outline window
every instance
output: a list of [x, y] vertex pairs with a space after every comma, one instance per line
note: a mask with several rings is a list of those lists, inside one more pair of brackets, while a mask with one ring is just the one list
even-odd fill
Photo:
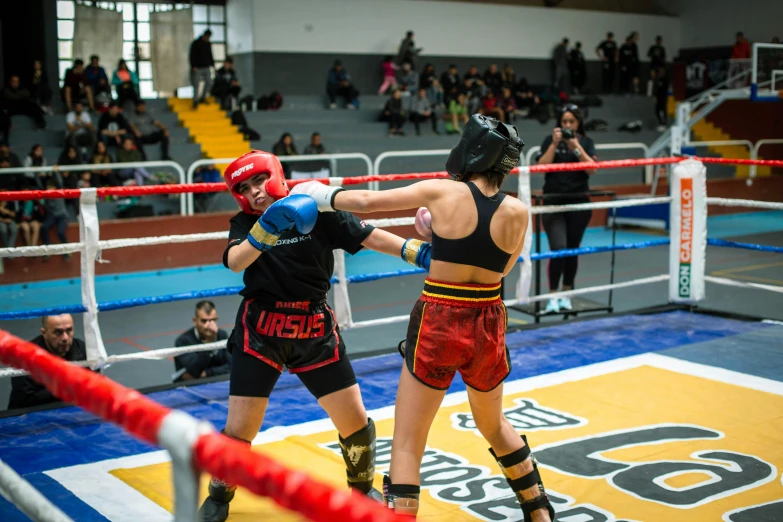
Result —
[[[75, 22], [75, 5], [80, 4], [121, 12], [123, 21], [123, 39], [122, 56], [127, 62], [129, 69], [139, 74], [139, 83], [140, 95], [144, 98], [156, 98], [159, 94], [154, 89], [151, 56], [151, 13], [176, 10], [191, 9], [195, 38], [209, 28], [213, 33], [211, 39], [216, 66], [220, 67], [225, 59], [226, 47], [225, 41], [226, 27], [225, 6], [183, 3], [121, 2], [82, 0], [56, 0], [59, 78], [61, 86], [66, 72], [73, 64], [73, 42]], [[183, 60], [187, 61], [187, 49], [183, 53]], [[103, 66], [113, 68], [114, 64]], [[106, 71], [111, 76], [111, 71]]]

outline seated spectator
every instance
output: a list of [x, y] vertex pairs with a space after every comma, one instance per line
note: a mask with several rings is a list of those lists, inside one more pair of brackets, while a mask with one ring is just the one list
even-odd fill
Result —
[[379, 88], [378, 95], [386, 93], [389, 88], [397, 89], [396, 72], [400, 67], [394, 62], [394, 58], [391, 56], [387, 56], [382, 63], [383, 77], [383, 81], [381, 87]]
[[[285, 131], [281, 136], [278, 142], [273, 147], [273, 154], [279, 157], [284, 156], [292, 156], [299, 155], [293, 142], [293, 138], [291, 134]], [[291, 179], [291, 166], [289, 162], [282, 162], [284, 173], [286, 179]]]
[[[114, 186], [118, 186], [122, 184], [118, 177], [117, 171], [106, 169], [94, 168], [91, 172], [91, 179], [90, 183], [92, 187]], [[95, 145], [89, 163], [95, 165], [100, 165], [114, 163], [108, 151], [106, 144], [102, 141], [98, 141]]]
[[16, 242], [18, 230], [17, 215], [19, 202], [13, 201], [0, 201], [0, 237], [3, 247], [10, 248], [14, 247]]
[[448, 71], [443, 73], [440, 80], [444, 93], [444, 103], [448, 105], [451, 100], [456, 99], [462, 87], [461, 79], [457, 71], [457, 67], [455, 64], [451, 64], [448, 69]]
[[[45, 188], [46, 180], [52, 174], [45, 172], [28, 172], [24, 174], [25, 178], [22, 188], [33, 190], [42, 190]], [[31, 148], [30, 152], [24, 161], [23, 165], [25, 168], [36, 167], [44, 167], [48, 165], [46, 159], [43, 155], [43, 147], [39, 144], [34, 144]]]
[[66, 108], [66, 112], [73, 111], [73, 104], [77, 101], [82, 101], [87, 100], [90, 110], [96, 111], [91, 87], [86, 82], [84, 76], [84, 62], [80, 59], [76, 59], [72, 68], [66, 71], [62, 93]]
[[130, 130], [129, 124], [120, 110], [120, 105], [119, 101], [112, 101], [109, 105], [108, 110], [101, 115], [98, 125], [98, 138], [107, 145], [121, 146], [123, 140]]
[[241, 88], [235, 71], [233, 65], [233, 59], [230, 57], [226, 57], [224, 64], [217, 72], [211, 90], [211, 94], [220, 101], [221, 108], [225, 110], [232, 110], [235, 105], [234, 101], [238, 98]]
[[33, 63], [33, 69], [29, 81], [31, 96], [36, 103], [43, 108], [45, 112], [51, 114], [52, 112], [51, 106], [52, 92], [47, 76], [43, 70], [41, 61], [35, 60]]
[[437, 119], [433, 108], [428, 98], [426, 89], [422, 88], [419, 90], [417, 99], [413, 102], [411, 114], [411, 119], [414, 124], [417, 136], [421, 136], [420, 124], [428, 119], [431, 120], [433, 133], [438, 134], [437, 125]]
[[[7, 168], [20, 168], [22, 165], [17, 155], [10, 151], [9, 145], [5, 142], [0, 142], [0, 169]], [[0, 174], [0, 190], [17, 190], [23, 187], [25, 178], [24, 174]]]
[[402, 93], [398, 88], [387, 101], [383, 111], [384, 116], [388, 118], [389, 128], [389, 136], [396, 135], [404, 136], [403, 126], [405, 119], [405, 111], [403, 106]]
[[91, 89], [96, 103], [100, 106], [104, 106], [108, 104], [111, 99], [111, 84], [104, 68], [99, 63], [99, 58], [96, 54], [90, 57], [90, 65], [85, 68], [84, 75], [84, 81]]
[[[45, 213], [41, 227], [41, 237], [44, 245], [50, 245], [50, 233], [52, 229], [56, 229], [56, 234], [61, 244], [67, 243], [66, 233], [69, 217], [65, 199], [61, 198], [49, 198], [43, 200], [43, 204]], [[63, 189], [62, 185], [56, 182], [56, 178], [50, 177], [47, 181], [46, 190], [52, 190]], [[63, 260], [68, 261], [72, 255], [66, 253]], [[49, 257], [47, 254], [42, 260], [47, 261]]]
[[447, 122], [445, 126], [448, 134], [457, 134], [461, 133], [460, 120], [463, 124], [467, 124], [468, 120], [467, 95], [461, 92], [457, 97], [458, 98], [450, 100], [447, 112], [444, 118]]
[[[31, 343], [64, 360], [73, 362], [87, 360], [86, 347], [84, 341], [74, 337], [74, 326], [72, 316], [68, 314], [54, 316], [43, 316], [42, 321], [41, 335], [31, 340]], [[61, 401], [44, 386], [37, 382], [30, 376], [12, 377], [12, 389], [9, 400], [8, 409], [27, 408]]]
[[484, 74], [484, 82], [487, 88], [494, 93], [496, 98], [500, 95], [503, 84], [503, 76], [498, 69], [497, 65], [492, 63]]
[[20, 79], [18, 75], [12, 75], [2, 94], [2, 105], [8, 116], [19, 115], [26, 115], [33, 119], [39, 129], [45, 129], [47, 125], [44, 116], [44, 112], [32, 97], [27, 89], [20, 86]]
[[[292, 179], [302, 179], [325, 178], [330, 177], [331, 167], [329, 160], [311, 161], [299, 162], [292, 170], [291, 175]], [[315, 131], [311, 136], [311, 141], [304, 150], [303, 155], [320, 155], [328, 153], [321, 141], [321, 134]]]
[[490, 90], [482, 101], [482, 106], [480, 110], [481, 114], [492, 117], [501, 122], [504, 122], [504, 115], [503, 111], [499, 106], [498, 100], [495, 96], [494, 92]]
[[22, 233], [25, 246], [37, 246], [39, 243], [41, 226], [43, 222], [45, 214], [44, 208], [40, 200], [29, 200], [27, 201], [19, 202], [19, 210], [17, 213], [17, 224]]
[[[122, 147], [117, 152], [117, 163], [138, 163], [143, 162], [143, 158], [141, 152], [137, 149], [133, 140], [130, 136], [125, 136], [122, 142]], [[137, 186], [145, 185], [144, 181], [152, 179], [152, 177], [146, 169], [142, 167], [132, 167], [134, 168], [123, 169], [118, 172], [120, 176], [128, 185], [132, 177]]]
[[441, 112], [445, 109], [444, 90], [440, 83], [437, 79], [433, 79], [432, 83], [429, 88], [426, 89], [427, 97], [434, 110], [440, 110]]
[[505, 115], [505, 122], [508, 123], [512, 122], [515, 118], [517, 110], [516, 102], [509, 87], [503, 87], [503, 94], [499, 101], [498, 105]]
[[466, 95], [468, 112], [472, 115], [477, 112], [488, 90], [476, 66], [471, 66], [468, 72], [463, 78], [463, 91]]
[[145, 161], [147, 157], [141, 145], [148, 144], [161, 143], [161, 154], [163, 160], [170, 160], [169, 151], [169, 132], [163, 124], [148, 113], [146, 105], [142, 99], [136, 102], [135, 112], [129, 115], [129, 126], [135, 136], [135, 140]]
[[406, 62], [402, 64], [402, 66], [399, 75], [399, 82], [402, 96], [415, 96], [418, 90], [419, 77], [413, 69], [410, 63]]
[[89, 113], [83, 110], [83, 104], [77, 101], [74, 105], [74, 110], [68, 113], [66, 117], [66, 143], [73, 146], [90, 149], [94, 146], [95, 140], [94, 128]]
[[325, 148], [321, 142], [321, 136], [319, 132], [314, 132], [311, 136], [311, 141], [309, 145], [305, 148], [304, 153], [306, 155], [314, 155], [325, 154], [326, 152]]
[[[231, 357], [227, 350], [219, 348], [208, 352], [193, 352], [176, 356], [174, 360], [176, 370], [172, 381], [177, 382], [225, 374], [230, 372]], [[191, 346], [219, 341], [228, 340], [228, 334], [223, 330], [218, 328], [218, 316], [215, 305], [211, 301], [203, 300], [196, 304], [193, 320], [194, 327], [187, 330], [178, 337], [175, 342], [175, 347]]]
[[534, 93], [532, 89], [529, 85], [526, 78], [522, 77], [514, 89], [514, 95], [518, 110], [523, 111], [525, 116], [535, 117], [535, 109], [540, 102], [540, 99]]
[[[224, 180], [219, 170], [212, 164], [207, 165], [201, 165], [196, 168], [194, 172], [193, 183], [222, 183]], [[209, 212], [211, 209], [211, 203], [215, 200], [217, 193], [214, 192], [210, 193], [194, 193], [194, 204], [197, 212]]]
[[115, 87], [117, 95], [117, 101], [122, 109], [127, 101], [131, 101], [135, 104], [140, 100], [138, 88], [139, 83], [137, 75], [132, 71], [130, 71], [125, 60], [120, 58], [117, 68], [114, 72], [112, 78], [112, 83]]
[[431, 86], [433, 81], [437, 79], [435, 70], [434, 65], [429, 63], [425, 65], [425, 66], [420, 76], [419, 83], [419, 88], [427, 89]]
[[[59, 156], [56, 166], [81, 165], [83, 162], [81, 157], [77, 148], [68, 144]], [[68, 189], [77, 188], [77, 171], [63, 171], [57, 170], [56, 172], [60, 175], [62, 182], [62, 188]], [[71, 200], [77, 203], [78, 205], [78, 200]]]
[[506, 87], [513, 88], [516, 84], [516, 75], [513, 69], [509, 64], [505, 64], [502, 73], [502, 78], [503, 86]]
[[346, 109], [356, 109], [358, 106], [358, 99], [359, 93], [352, 83], [350, 76], [340, 60], [336, 60], [332, 69], [329, 70], [327, 81], [327, 93], [329, 100], [329, 109], [336, 109], [336, 97], [341, 95], [346, 101]]

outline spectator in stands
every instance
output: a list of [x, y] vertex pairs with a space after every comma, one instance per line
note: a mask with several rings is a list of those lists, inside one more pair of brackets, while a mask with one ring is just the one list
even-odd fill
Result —
[[33, 99], [28, 90], [20, 86], [20, 79], [18, 75], [12, 75], [9, 80], [8, 84], [3, 91], [2, 95], [2, 99], [3, 108], [9, 116], [20, 115], [28, 116], [33, 119], [39, 129], [45, 129], [47, 125], [44, 117], [44, 113], [40, 106]]
[[[544, 139], [537, 160], [537, 164], [564, 163], [585, 163], [585, 170], [550, 172], [546, 174], [543, 190], [546, 205], [559, 205], [589, 202], [588, 194], [589, 190], [588, 179], [595, 171], [587, 165], [594, 162], [595, 148], [592, 140], [585, 135], [583, 118], [577, 105], [566, 105], [560, 113], [557, 127]], [[543, 225], [552, 251], [578, 248], [592, 214], [591, 209], [586, 211], [562, 212], [543, 215]], [[573, 289], [578, 263], [577, 256], [550, 260], [548, 268], [550, 292], [557, 292], [562, 277], [564, 291]], [[570, 298], [549, 299], [545, 313], [557, 313], [562, 310], [572, 310]]]
[[444, 94], [444, 103], [448, 104], [451, 100], [456, 99], [462, 87], [462, 83], [455, 64], [451, 64], [448, 69], [448, 71], [443, 73], [440, 80]]
[[[43, 147], [39, 144], [34, 144], [31, 148], [30, 152], [24, 161], [23, 165], [25, 168], [36, 167], [44, 167], [48, 165], [46, 159], [43, 155]], [[44, 172], [27, 172], [25, 175], [25, 181], [22, 188], [33, 190], [42, 190], [45, 188], [46, 178], [50, 176], [50, 173]]]
[[499, 121], [504, 123], [504, 112], [499, 106], [499, 101], [492, 90], [489, 90], [487, 94], [482, 101], [482, 106], [479, 112], [484, 115], [493, 117]]
[[657, 70], [662, 67], [666, 67], [666, 52], [665, 48], [662, 44], [663, 40], [661, 35], [655, 37], [655, 44], [648, 49], [647, 55], [650, 60], [650, 79], [648, 83], [648, 96], [654, 96], [654, 89], [653, 84], [657, 75]]
[[447, 122], [445, 126], [447, 134], [458, 134], [462, 132], [459, 123], [467, 124], [469, 118], [467, 104], [467, 95], [464, 93], [459, 93], [456, 99], [452, 99], [449, 103], [448, 109], [444, 118]]
[[[29, 341], [55, 356], [73, 362], [87, 360], [86, 347], [84, 341], [74, 337], [74, 323], [70, 313], [56, 316], [43, 316], [42, 321], [41, 335]], [[12, 389], [7, 409], [25, 408], [47, 404], [60, 401], [45, 387], [29, 376], [12, 377]]]
[[401, 65], [406, 62], [410, 63], [413, 69], [415, 69], [415, 62], [422, 49], [423, 48], [416, 48], [414, 40], [414, 31], [408, 31], [405, 38], [401, 42], [398, 52], [398, 63]]
[[353, 84], [350, 76], [340, 60], [335, 60], [333, 67], [329, 70], [327, 78], [327, 93], [329, 101], [329, 109], [336, 109], [336, 97], [341, 95], [346, 101], [346, 109], [356, 109], [358, 106], [358, 97], [359, 93]]
[[[91, 186], [95, 187], [112, 186], [116, 186], [121, 185], [121, 181], [117, 177], [117, 172], [109, 169], [102, 169], [96, 166], [91, 172]], [[114, 163], [108, 151], [106, 144], [102, 141], [97, 141], [94, 147], [89, 163], [95, 165], [102, 165]]]
[[[23, 167], [17, 155], [11, 152], [9, 145], [5, 141], [0, 141], [0, 169], [7, 168], [16, 168]], [[0, 190], [17, 190], [23, 187], [25, 178], [24, 174], [0, 174]]]
[[16, 242], [18, 231], [17, 215], [19, 202], [13, 201], [0, 201], [0, 237], [3, 247], [8, 248], [14, 247]]
[[[61, 244], [67, 243], [66, 233], [69, 217], [65, 199], [61, 198], [48, 198], [43, 200], [44, 216], [41, 226], [41, 238], [44, 245], [50, 245], [50, 234], [53, 228]], [[62, 189], [63, 187], [58, 178], [52, 176], [47, 179], [46, 190], [53, 190]], [[70, 254], [65, 254], [64, 260], [67, 261], [71, 258]], [[48, 261], [49, 255], [43, 257], [43, 261]]]
[[51, 104], [52, 96], [52, 91], [46, 74], [43, 70], [41, 61], [35, 60], [33, 63], [33, 69], [29, 79], [30, 91], [34, 101], [43, 108], [46, 113], [52, 114]]
[[427, 63], [424, 68], [424, 69], [420, 75], [419, 82], [419, 88], [427, 89], [431, 86], [433, 81], [437, 80], [436, 72], [433, 64]]
[[73, 111], [73, 104], [77, 101], [82, 101], [87, 100], [90, 111], [96, 111], [91, 87], [86, 83], [84, 75], [84, 64], [82, 59], [76, 59], [72, 67], [66, 71], [62, 93], [66, 108], [66, 112]]
[[[117, 152], [117, 163], [139, 163], [143, 161], [143, 156], [136, 146], [133, 139], [129, 136], [124, 136], [122, 142], [122, 146]], [[123, 169], [119, 171], [119, 175], [128, 183], [132, 177], [135, 185], [140, 186], [144, 185], [146, 180], [152, 179], [150, 173], [143, 167], [132, 167], [134, 168]]]
[[191, 43], [189, 56], [191, 71], [191, 80], [193, 87], [193, 108], [195, 109], [199, 103], [204, 103], [207, 95], [211, 90], [212, 69], [214, 68], [214, 62], [210, 40], [212, 33], [208, 28], [202, 35]]
[[619, 92], [622, 93], [628, 94], [632, 92], [633, 84], [633, 76], [634, 62], [632, 38], [629, 34], [624, 43], [619, 50], [619, 58], [618, 62], [619, 68]]
[[394, 58], [391, 56], [386, 56], [381, 64], [383, 75], [383, 81], [378, 91], [378, 96], [386, 93], [389, 88], [396, 89], [397, 87], [396, 73], [399, 69], [399, 66], [394, 62]]
[[503, 85], [503, 75], [498, 69], [497, 65], [492, 63], [484, 74], [484, 82], [488, 89], [494, 93], [495, 97], [497, 97], [501, 94]]
[[563, 38], [561, 42], [556, 46], [553, 52], [554, 78], [553, 85], [558, 93], [569, 91], [568, 84], [569, 79], [568, 58], [568, 50], [569, 38]]
[[[196, 168], [194, 172], [193, 183], [219, 183], [223, 182], [223, 178], [219, 170], [212, 164], [201, 165]], [[214, 192], [210, 193], [194, 193], [194, 204], [197, 212], [209, 212], [211, 209], [211, 203], [215, 200], [217, 193]]]
[[638, 95], [640, 93], [639, 86], [639, 64], [640, 62], [638, 48], [639, 35], [637, 31], [633, 31], [629, 36], [632, 53], [632, 59], [630, 65], [630, 73], [633, 93]]
[[401, 90], [396, 89], [386, 103], [383, 112], [384, 116], [388, 119], [389, 132], [389, 136], [395, 135], [404, 136], [403, 127], [406, 115], [403, 103]]
[[89, 113], [83, 110], [83, 104], [77, 101], [74, 105], [74, 110], [68, 113], [66, 117], [66, 144], [78, 147], [83, 147], [91, 150], [94, 145], [95, 141], [95, 131]]
[[510, 88], [504, 86], [502, 96], [498, 101], [498, 105], [505, 115], [505, 123], [511, 123], [515, 119], [517, 111], [517, 107], [515, 99]]
[[[55, 166], [55, 173], [60, 176], [61, 184], [60, 188], [69, 189], [77, 188], [80, 176], [80, 172], [76, 171], [63, 171], [57, 168], [61, 166], [81, 165], [83, 162], [80, 154], [76, 147], [68, 144], [61, 153]], [[66, 204], [73, 207], [75, 213], [78, 213], [78, 205], [79, 203], [77, 199], [68, 199]]]
[[414, 125], [417, 136], [421, 136], [420, 125], [423, 122], [429, 119], [432, 124], [433, 133], [438, 134], [437, 125], [437, 120], [435, 112], [427, 96], [427, 92], [425, 88], [420, 88], [417, 97], [413, 103], [410, 117]]
[[469, 114], [471, 115], [477, 112], [481, 104], [483, 98], [488, 90], [476, 66], [471, 66], [468, 72], [464, 75], [463, 80], [464, 84], [463, 91], [466, 95]]
[[[277, 143], [273, 147], [273, 154], [279, 157], [284, 156], [293, 156], [298, 155], [296, 148], [293, 142], [293, 138], [291, 134], [285, 131], [281, 136]], [[285, 178], [290, 179], [291, 174], [291, 167], [290, 162], [282, 162]]]
[[[750, 59], [751, 57], [751, 47], [749, 42], [744, 36], [743, 32], [737, 32], [735, 38], [735, 43], [732, 49], [731, 58], [729, 62], [728, 78], [732, 78], [748, 71], [751, 69]], [[729, 84], [729, 88], [741, 88], [747, 86], [749, 82], [749, 75], [746, 74], [737, 78]]]
[[311, 136], [311, 142], [304, 150], [304, 155], [315, 155], [326, 154], [326, 150], [321, 141], [321, 136], [319, 132], [314, 132]]
[[658, 124], [656, 129], [659, 133], [665, 131], [668, 125], [667, 107], [669, 91], [669, 80], [665, 66], [659, 66], [654, 72], [654, 84], [653, 91], [655, 99], [655, 111]]
[[[208, 352], [193, 352], [180, 355], [174, 358], [176, 371], [173, 380], [175, 382], [226, 374], [230, 373], [231, 356], [225, 348], [219, 348]], [[193, 320], [194, 327], [187, 330], [178, 337], [175, 342], [175, 347], [191, 346], [219, 341], [228, 340], [228, 334], [223, 330], [218, 328], [218, 316], [215, 305], [211, 301], [203, 300], [196, 304]]]
[[130, 128], [126, 119], [120, 110], [120, 102], [115, 100], [109, 104], [108, 110], [101, 115], [98, 125], [98, 138], [108, 146], [111, 145], [120, 147], [125, 136], [130, 132]]
[[501, 74], [503, 87], [513, 88], [514, 85], [516, 85], [516, 75], [513, 69], [510, 64], [506, 63]]
[[145, 161], [147, 157], [141, 146], [147, 144], [154, 144], [160, 142], [161, 146], [161, 154], [163, 160], [170, 160], [169, 151], [169, 144], [170, 134], [166, 127], [158, 120], [152, 117], [147, 110], [146, 103], [142, 100], [137, 100], [135, 108], [135, 112], [130, 115], [128, 124], [135, 137], [135, 141], [138, 146]]
[[217, 71], [214, 83], [212, 87], [212, 95], [220, 101], [221, 108], [225, 110], [232, 110], [241, 91], [241, 87], [238, 80], [236, 72], [233, 66], [233, 59], [230, 57], [226, 57], [223, 66]]
[[427, 90], [427, 97], [433, 109], [438, 116], [439, 119], [445, 111], [445, 100], [444, 91], [438, 80], [433, 80], [432, 85]]
[[90, 64], [84, 69], [84, 81], [91, 89], [96, 102], [101, 94], [106, 104], [111, 98], [111, 85], [105, 69], [99, 64], [99, 56], [93, 54], [90, 58]]
[[582, 51], [582, 46], [581, 42], [576, 42], [574, 49], [570, 50], [568, 65], [571, 85], [574, 91], [574, 94], [580, 94], [581, 91], [586, 81], [586, 63], [584, 55]]
[[614, 36], [612, 32], [608, 32], [605, 40], [599, 43], [595, 50], [596, 54], [603, 64], [602, 71], [602, 88], [604, 93], [610, 93], [613, 91], [614, 79], [616, 69], [617, 57], [617, 45], [614, 40]]
[[400, 89], [403, 96], [414, 96], [418, 90], [419, 77], [413, 69], [411, 63], [406, 62], [402, 64], [399, 80]]
[[534, 117], [536, 110], [540, 103], [540, 99], [533, 91], [526, 78], [522, 77], [516, 85], [513, 91], [517, 107], [523, 117], [526, 116]]
[[112, 83], [115, 87], [117, 95], [117, 100], [119, 107], [124, 109], [126, 102], [130, 101], [135, 104], [140, 101], [139, 92], [139, 81], [137, 75], [129, 69], [125, 60], [120, 59], [112, 77]]
[[17, 223], [20, 231], [21, 230], [25, 246], [37, 246], [39, 242], [40, 236], [41, 225], [44, 219], [45, 211], [41, 201], [39, 200], [24, 201], [19, 203], [19, 211], [17, 214]]

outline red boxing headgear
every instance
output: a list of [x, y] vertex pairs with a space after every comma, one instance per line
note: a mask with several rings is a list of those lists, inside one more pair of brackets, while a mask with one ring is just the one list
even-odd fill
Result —
[[236, 192], [240, 183], [251, 178], [256, 175], [265, 173], [269, 175], [265, 188], [266, 193], [276, 200], [283, 198], [289, 194], [281, 163], [277, 157], [273, 154], [262, 151], [251, 151], [233, 161], [225, 171], [224, 178], [229, 190], [245, 213], [261, 215], [263, 213], [253, 209], [246, 197]]

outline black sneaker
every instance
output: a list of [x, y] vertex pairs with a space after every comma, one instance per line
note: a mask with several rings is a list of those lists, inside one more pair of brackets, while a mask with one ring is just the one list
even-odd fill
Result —
[[227, 520], [229, 512], [229, 504], [227, 503], [219, 502], [208, 496], [199, 509], [199, 517], [202, 522], [224, 522]]

